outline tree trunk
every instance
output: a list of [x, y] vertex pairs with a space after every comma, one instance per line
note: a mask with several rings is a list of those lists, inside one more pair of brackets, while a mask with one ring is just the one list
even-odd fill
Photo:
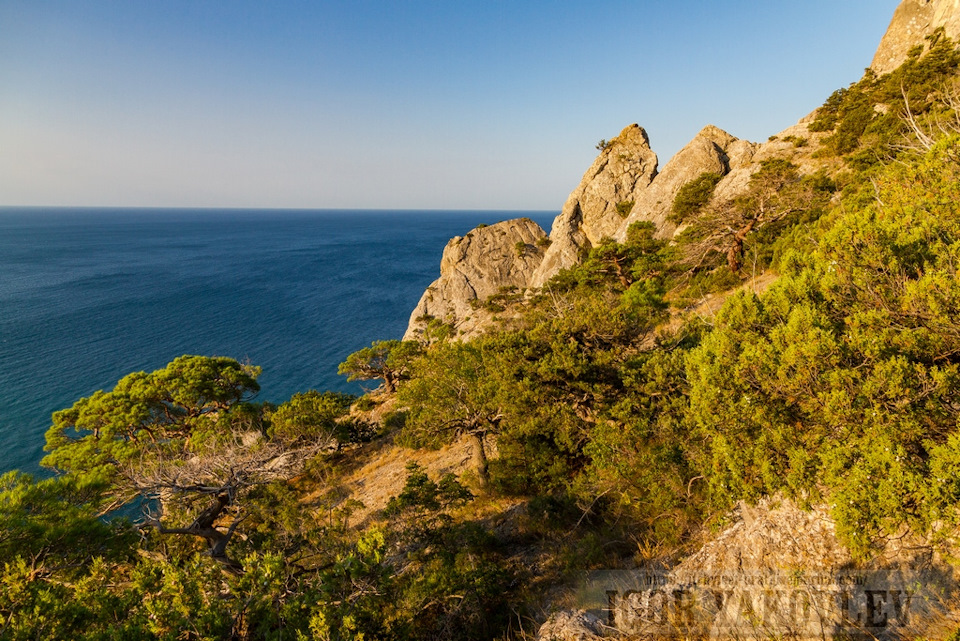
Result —
[[727, 251], [727, 259], [728, 265], [732, 272], [738, 273], [742, 267], [742, 257], [745, 239], [754, 229], [759, 219], [753, 219], [748, 222], [746, 226], [737, 232], [734, 236], [730, 246]]
[[629, 288], [632, 283], [625, 272], [622, 264], [621, 260], [615, 259], [614, 262], [618, 278], [622, 286], [625, 290]]
[[388, 394], [393, 394], [396, 390], [396, 380], [392, 373], [386, 371], [383, 373], [383, 377], [384, 385], [383, 383], [384, 392]]
[[471, 432], [470, 434], [474, 441], [473, 454], [473, 461], [477, 474], [481, 489], [486, 489], [489, 484], [489, 478], [488, 461], [485, 449], [484, 438], [483, 433], [477, 432]]
[[184, 528], [167, 528], [157, 519], [153, 524], [161, 534], [186, 534], [202, 538], [207, 542], [209, 555], [223, 566], [225, 570], [237, 575], [242, 574], [242, 564], [226, 555], [226, 549], [237, 527], [245, 517], [235, 518], [228, 528], [226, 533], [219, 531], [215, 524], [225, 510], [232, 502], [229, 493], [224, 492], [217, 495], [209, 506], [188, 526]]
[[729, 269], [735, 274], [739, 273], [742, 266], [741, 256], [743, 249], [743, 242], [735, 239], [734, 241], [728, 249], [726, 258], [727, 260]]

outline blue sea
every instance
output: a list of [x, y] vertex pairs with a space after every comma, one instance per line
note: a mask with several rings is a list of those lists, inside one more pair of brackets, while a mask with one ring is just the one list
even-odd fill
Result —
[[99, 389], [110, 389], [125, 373], [158, 369], [182, 354], [229, 356], [262, 367], [260, 400], [279, 402], [308, 389], [362, 392], [359, 386], [337, 375], [337, 366], [349, 354], [377, 340], [400, 338], [425, 287], [438, 276], [441, 253], [448, 239], [478, 226], [527, 215], [547, 230], [557, 212], [462, 211], [206, 210], [0, 208], [0, 472], [18, 469], [36, 474], [51, 413]]

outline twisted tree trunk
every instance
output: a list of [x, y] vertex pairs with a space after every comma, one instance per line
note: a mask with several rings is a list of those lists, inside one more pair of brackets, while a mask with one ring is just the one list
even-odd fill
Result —
[[489, 484], [489, 477], [488, 460], [485, 449], [484, 436], [483, 432], [474, 431], [469, 433], [473, 441], [473, 461], [481, 488], [486, 489]]

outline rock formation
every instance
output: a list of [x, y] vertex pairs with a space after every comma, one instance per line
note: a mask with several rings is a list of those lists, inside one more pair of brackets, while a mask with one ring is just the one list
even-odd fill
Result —
[[758, 145], [739, 139], [712, 125], [708, 125], [697, 134], [694, 139], [676, 154], [645, 190], [640, 193], [630, 213], [614, 237], [621, 242], [625, 240], [627, 227], [636, 221], [651, 221], [657, 226], [657, 237], [672, 238], [676, 226], [667, 220], [677, 193], [683, 185], [705, 173], [716, 173], [722, 175], [749, 165]]
[[602, 619], [594, 613], [581, 610], [579, 611], [563, 611], [555, 613], [539, 629], [536, 637], [537, 641], [596, 641], [602, 638], [605, 631]]
[[[758, 165], [750, 163], [759, 146], [736, 138], [714, 126], [707, 126], [657, 174], [657, 157], [650, 147], [646, 132], [634, 123], [605, 145], [554, 221], [548, 241], [543, 231], [533, 222], [525, 219], [474, 230], [464, 238], [453, 238], [445, 249], [441, 265], [441, 277], [427, 289], [413, 313], [404, 340], [414, 340], [423, 337], [426, 318], [435, 318], [455, 326], [462, 337], [472, 336], [488, 324], [491, 314], [477, 304], [505, 288], [530, 289], [540, 287], [560, 270], [578, 264], [584, 252], [608, 237], [622, 241], [630, 224], [636, 221], [652, 221], [657, 227], [657, 236], [671, 238], [675, 228], [667, 219], [677, 192], [685, 183], [706, 172], [720, 173], [743, 172], [747, 178]], [[519, 241], [528, 249], [520, 255], [515, 249]]]
[[551, 244], [541, 264], [530, 280], [531, 286], [539, 287], [560, 270], [578, 263], [583, 250], [588, 249], [604, 238], [616, 236], [632, 206], [657, 175], [657, 155], [651, 150], [646, 132], [634, 123], [622, 130], [620, 134], [605, 145], [597, 158], [584, 175], [579, 186], [570, 194], [561, 212], [554, 221], [550, 235]]
[[577, 590], [576, 610], [555, 612], [542, 626], [537, 637], [540, 641], [587, 640], [605, 638], [797, 639], [850, 638], [877, 639], [918, 638], [944, 638], [956, 629], [957, 570], [934, 555], [924, 542], [909, 536], [892, 537], [871, 563], [857, 563], [840, 543], [828, 507], [821, 505], [806, 511], [787, 499], [767, 498], [752, 506], [743, 503], [731, 513], [729, 525], [698, 551], [671, 569], [655, 567], [595, 572]]
[[657, 172], [656, 156], [650, 149], [646, 132], [636, 124], [627, 128], [604, 149], [584, 176], [579, 186], [569, 197], [561, 213], [555, 220], [550, 234], [551, 246], [539, 268], [530, 280], [531, 286], [540, 287], [561, 269], [577, 264], [583, 251], [592, 247], [606, 236], [622, 242], [631, 223], [648, 220], [656, 225], [658, 238], [671, 238], [676, 227], [667, 220], [677, 193], [683, 185], [704, 173], [711, 172], [725, 175], [732, 170], [749, 167], [758, 145], [737, 138], [712, 125], [706, 127], [666, 164], [662, 172]]
[[529, 279], [543, 259], [547, 234], [531, 219], [521, 218], [474, 229], [463, 237], [455, 237], [448, 242], [442, 255], [439, 278], [428, 287], [412, 314], [404, 340], [416, 340], [422, 337], [428, 319], [434, 318], [452, 325], [463, 335], [468, 336], [480, 329], [492, 314], [478, 305], [491, 296], [512, 288], [522, 291], [529, 286]]
[[[606, 236], [623, 242], [629, 225], [640, 220], [654, 222], [659, 238], [672, 238], [676, 228], [668, 219], [676, 194], [684, 184], [709, 171], [724, 175], [714, 192], [714, 198], [728, 200], [742, 194], [762, 161], [777, 158], [789, 159], [804, 172], [836, 169], [830, 165], [836, 162], [815, 155], [826, 132], [810, 132], [808, 126], [817, 112], [761, 144], [740, 140], [712, 125], [704, 128], [658, 172], [658, 161], [645, 131], [635, 123], [627, 127], [616, 137], [602, 146], [601, 152], [567, 200], [550, 231], [548, 248], [543, 252], [543, 232], [531, 222], [506, 224], [510, 231], [496, 226], [471, 232], [465, 239], [454, 239], [445, 249], [440, 279], [430, 286], [414, 312], [404, 338], [411, 339], [422, 335], [424, 324], [416, 319], [429, 316], [451, 323], [467, 336], [480, 330], [492, 315], [473, 304], [499, 292], [501, 288], [533, 289], [540, 287], [562, 269], [578, 264], [584, 253]], [[941, 26], [952, 39], [960, 36], [960, 0], [902, 0], [871, 64], [876, 73], [886, 73], [902, 63], [910, 50]], [[518, 241], [527, 244], [528, 250], [519, 256], [514, 249]]]
[[883, 37], [874, 57], [870, 68], [878, 74], [887, 73], [895, 69], [906, 60], [908, 52], [917, 45], [927, 45], [925, 38], [942, 26], [949, 38], [956, 39], [960, 33], [960, 0], [903, 0], [896, 10], [887, 31]]

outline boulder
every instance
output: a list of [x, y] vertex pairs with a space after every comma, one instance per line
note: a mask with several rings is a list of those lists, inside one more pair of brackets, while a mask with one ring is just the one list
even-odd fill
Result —
[[418, 340], [422, 338], [427, 319], [434, 318], [454, 326], [460, 334], [468, 337], [482, 330], [490, 321], [492, 314], [478, 305], [491, 296], [513, 288], [521, 292], [527, 288], [532, 275], [543, 259], [546, 245], [546, 234], [533, 220], [521, 218], [474, 229], [462, 237], [455, 237], [448, 242], [442, 255], [439, 278], [428, 287], [411, 316], [404, 340]]
[[577, 611], [563, 611], [552, 614], [540, 628], [536, 637], [536, 641], [592, 641], [601, 639], [603, 631], [602, 620], [595, 614], [582, 610]]

